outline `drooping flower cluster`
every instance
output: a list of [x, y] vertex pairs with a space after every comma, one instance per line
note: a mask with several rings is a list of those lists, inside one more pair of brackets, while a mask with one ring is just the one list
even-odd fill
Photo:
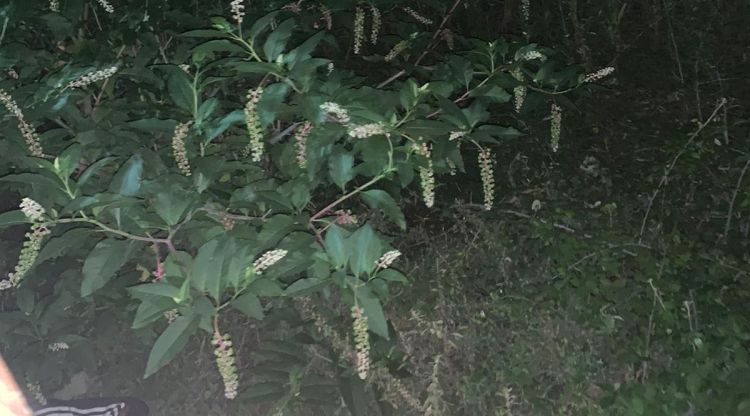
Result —
[[43, 406], [47, 405], [47, 400], [42, 392], [40, 384], [37, 382], [32, 382], [30, 381], [25, 384], [30, 396], [39, 404]]
[[49, 7], [50, 11], [55, 12], [59, 12], [60, 9], [58, 8], [60, 7], [59, 0], [50, 0], [49, 5]]
[[409, 42], [405, 40], [403, 40], [394, 45], [394, 46], [383, 59], [387, 62], [389, 62], [396, 58], [400, 53], [407, 49]]
[[359, 54], [363, 42], [364, 36], [364, 30], [365, 12], [363, 8], [357, 7], [355, 12], [354, 25], [354, 54]]
[[18, 80], [19, 79], [19, 75], [16, 70], [12, 67], [10, 67], [6, 69], [6, 73], [8, 77], [10, 77], [11, 79]]
[[427, 207], [431, 207], [434, 205], [435, 195], [435, 184], [433, 164], [431, 157], [431, 150], [425, 142], [420, 145], [415, 145], [415, 149], [416, 153], [424, 157], [427, 161], [427, 166], [419, 168], [422, 192], [424, 202]]
[[367, 138], [376, 135], [381, 135], [386, 134], [385, 126], [381, 123], [367, 123], [369, 124], [357, 125], [350, 125], [348, 129], [348, 135], [353, 138]]
[[561, 133], [562, 109], [555, 102], [551, 106], [550, 141], [550, 145], [553, 152], [557, 152], [559, 145], [559, 141]]
[[305, 169], [307, 161], [306, 154], [306, 144], [307, 138], [310, 133], [312, 129], [312, 125], [309, 121], [305, 121], [302, 126], [297, 129], [294, 140], [295, 142], [296, 156], [297, 162], [299, 167]]
[[430, 25], [434, 22], [433, 21], [423, 16], [410, 7], [402, 7], [402, 11], [403, 10], [413, 18], [419, 22], [426, 25]]
[[[330, 11], [324, 4], [320, 3], [318, 6], [321, 16], [319, 20], [322, 20], [325, 24], [327, 30], [332, 30], [332, 15]], [[314, 28], [317, 29], [319, 28], [319, 21], [314, 22]]]
[[380, 269], [384, 269], [389, 267], [397, 258], [401, 256], [401, 252], [397, 250], [392, 250], [383, 254], [376, 262], [377, 267]]
[[260, 162], [264, 149], [263, 134], [259, 118], [257, 114], [257, 106], [263, 93], [263, 87], [249, 90], [247, 96], [247, 102], [244, 109], [246, 125], [250, 141], [244, 152], [245, 157], [251, 154], [253, 162]]
[[37, 202], [30, 198], [26, 197], [22, 199], [20, 206], [22, 212], [27, 218], [33, 222], [41, 222], [45, 213], [44, 208]]
[[5, 90], [0, 89], [0, 100], [8, 111], [10, 113], [18, 120], [18, 127], [27, 145], [29, 152], [36, 157], [43, 157], [44, 155], [40, 142], [40, 140], [34, 129], [27, 123], [21, 110], [17, 104]]
[[522, 60], [528, 61], [538, 59], [542, 61], [546, 61], [546, 56], [541, 53], [541, 52], [534, 50], [526, 52], [522, 55]]
[[191, 171], [186, 148], [185, 142], [191, 122], [185, 122], [177, 125], [174, 131], [172, 142], [173, 155], [178, 165], [179, 169], [184, 176], [191, 176]]
[[361, 379], [366, 379], [370, 368], [370, 348], [368, 328], [368, 321], [364, 313], [363, 309], [355, 305], [351, 310], [351, 315], [353, 319], [353, 331], [356, 354], [356, 363], [358, 374]]
[[83, 88], [89, 85], [99, 81], [105, 80], [109, 78], [115, 74], [119, 69], [117, 65], [114, 65], [107, 68], [100, 70], [87, 73], [72, 81], [67, 84], [66, 88]]
[[225, 397], [229, 399], [234, 399], [237, 394], [239, 384], [235, 358], [231, 340], [228, 334], [223, 335], [215, 331], [211, 341], [214, 348], [214, 354], [216, 358], [216, 363], [224, 385], [225, 391]]
[[466, 136], [467, 133], [464, 131], [451, 131], [449, 135], [449, 141], [459, 140], [460, 139]]
[[521, 6], [520, 4], [521, 12], [521, 13], [525, 22], [527, 22], [530, 18], [530, 0], [521, 0]]
[[483, 187], [484, 205], [484, 210], [491, 210], [494, 202], [494, 188], [495, 184], [492, 153], [490, 149], [485, 147], [486, 148], [480, 148], [478, 156], [478, 161], [480, 168], [480, 173]]
[[287, 250], [279, 249], [274, 249], [266, 252], [254, 262], [252, 270], [253, 269], [256, 275], [259, 275], [268, 268], [276, 263], [286, 256], [288, 252]]
[[28, 198], [24, 198], [21, 204], [21, 209], [24, 214], [32, 223], [31, 230], [26, 233], [26, 238], [23, 244], [14, 272], [8, 274], [8, 279], [0, 281], [0, 290], [5, 290], [17, 286], [29, 271], [35, 262], [41, 248], [44, 237], [51, 232], [42, 221], [45, 213], [44, 209], [35, 201]]
[[371, 44], [375, 45], [377, 42], [380, 30], [382, 24], [381, 13], [379, 9], [375, 6], [373, 4], [370, 8], [372, 19], [372, 27], [371, 31], [370, 40]]
[[53, 352], [56, 352], [69, 349], [69, 345], [65, 342], [55, 342], [48, 345], [48, 349]]
[[598, 70], [592, 73], [585, 75], [583, 82], [588, 83], [594, 82], [606, 77], [611, 74], [615, 71], [614, 67], [609, 66]]
[[239, 26], [243, 22], [245, 5], [243, 4], [244, 0], [233, 0], [230, 4], [231, 14], [232, 12], [232, 17]]
[[[526, 97], [527, 91], [525, 85], [519, 85], [514, 88], [514, 104], [516, 112], [520, 112]], [[522, 82], [524, 81], [524, 77], [522, 72], [520, 68], [514, 68], [510, 73], [517, 81]]]
[[323, 112], [334, 117], [336, 121], [342, 124], [348, 124], [350, 120], [348, 113], [348, 111], [336, 103], [330, 102], [324, 102], [320, 107]]
[[100, 5], [106, 12], [111, 14], [115, 12], [114, 8], [108, 0], [97, 0]]

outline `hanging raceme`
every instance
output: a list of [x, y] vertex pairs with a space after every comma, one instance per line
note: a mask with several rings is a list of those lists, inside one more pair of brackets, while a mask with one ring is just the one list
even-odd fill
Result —
[[72, 81], [67, 84], [65, 88], [83, 88], [89, 85], [99, 81], [105, 80], [109, 78], [115, 74], [119, 69], [117, 65], [113, 65], [109, 67], [101, 70], [100, 70], [87, 73]]
[[364, 39], [364, 30], [365, 12], [363, 8], [357, 7], [355, 11], [354, 28], [354, 54], [359, 54], [361, 49], [362, 44]]
[[111, 3], [107, 0], [97, 0], [97, 1], [100, 5], [106, 12], [111, 14], [115, 12], [114, 8]]
[[381, 19], [381, 13], [379, 9], [375, 6], [371, 4], [370, 9], [372, 20], [372, 26], [370, 40], [371, 44], [374, 45], [377, 43], [378, 38], [382, 22]]
[[230, 4], [231, 13], [233, 18], [237, 25], [241, 25], [243, 21], [245, 14], [244, 8], [245, 10], [244, 0], [233, 0]]
[[173, 155], [178, 165], [179, 169], [184, 176], [191, 176], [191, 171], [186, 148], [185, 142], [191, 122], [179, 123], [174, 131], [172, 142]]
[[552, 103], [550, 113], [551, 118], [550, 127], [550, 146], [553, 152], [557, 152], [559, 147], [559, 143], [561, 132], [562, 110], [556, 103]]
[[[526, 95], [527, 91], [525, 85], [519, 85], [514, 88], [514, 107], [516, 112], [520, 112], [521, 109], [525, 100]], [[524, 78], [523, 73], [520, 68], [516, 67], [510, 72], [513, 77], [518, 81], [522, 83], [524, 82]]]
[[263, 93], [263, 87], [249, 90], [247, 96], [247, 102], [244, 109], [246, 125], [249, 137], [249, 143], [243, 153], [244, 158], [252, 154], [252, 161], [257, 162], [261, 160], [264, 150], [263, 133], [257, 113], [257, 106]]
[[491, 210], [494, 202], [494, 188], [495, 184], [494, 175], [493, 162], [494, 162], [492, 153], [490, 149], [486, 147], [479, 148], [478, 161], [480, 168], [480, 173], [483, 187], [484, 205], [484, 210]]
[[40, 141], [40, 139], [36, 132], [26, 121], [23, 113], [17, 104], [9, 94], [4, 90], [0, 88], [0, 100], [8, 111], [10, 113], [18, 120], [18, 127], [26, 143], [30, 154], [36, 157], [43, 157], [44, 155]]
[[239, 384], [234, 351], [230, 336], [227, 334], [222, 335], [218, 330], [214, 332], [211, 343], [214, 347], [214, 352], [216, 363], [224, 385], [225, 395], [226, 399], [232, 399], [236, 398]]
[[420, 166], [419, 169], [423, 199], [426, 206], [431, 208], [434, 204], [435, 196], [435, 184], [433, 164], [431, 157], [431, 151], [426, 142], [422, 142], [421, 145], [414, 145], [416, 153], [424, 157], [427, 162], [427, 166]]
[[306, 145], [307, 137], [312, 129], [312, 125], [309, 121], [305, 121], [297, 130], [295, 134], [294, 140], [295, 144], [296, 156], [297, 163], [299, 167], [305, 169], [307, 162], [306, 149]]
[[402, 7], [402, 10], [406, 12], [408, 14], [413, 18], [419, 22], [426, 25], [430, 25], [434, 22], [432, 20], [423, 16], [413, 9], [409, 7]]
[[353, 331], [356, 354], [356, 363], [358, 375], [362, 380], [366, 379], [370, 368], [370, 346], [368, 328], [368, 320], [364, 313], [363, 309], [356, 305], [351, 307], [351, 315], [353, 319]]
[[8, 274], [8, 279], [0, 280], [0, 290], [6, 290], [12, 288], [17, 287], [32, 267], [37, 258], [42, 246], [43, 238], [51, 232], [44, 223], [45, 209], [35, 201], [29, 198], [24, 198], [20, 205], [21, 210], [27, 219], [32, 222], [31, 229], [25, 236], [26, 238], [23, 244], [14, 272]]

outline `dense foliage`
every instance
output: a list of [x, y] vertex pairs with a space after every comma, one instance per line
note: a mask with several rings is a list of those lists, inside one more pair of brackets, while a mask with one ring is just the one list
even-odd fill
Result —
[[[742, 77], [734, 59], [749, 59], [731, 47], [748, 6], [695, 0], [679, 7], [663, 1], [585, 3], [574, 0], [559, 2], [393, 2], [201, 2], [13, 1], [0, 8], [0, 132], [0, 185], [11, 201], [0, 216], [5, 233], [3, 267], [9, 275], [0, 282], [0, 351], [29, 390], [56, 391], [76, 373], [115, 372], [117, 381], [100, 389], [131, 389], [140, 375], [161, 384], [194, 378], [210, 396], [195, 395], [217, 414], [489, 414], [743, 414], [750, 411], [750, 399], [741, 382], [748, 377], [750, 329], [743, 307], [747, 300], [747, 131], [741, 91], [732, 96], [725, 84]], [[190, 401], [191, 390], [172, 387], [164, 408]], [[697, 46], [689, 41], [698, 13], [710, 17]], [[654, 33], [653, 53], [643, 52], [643, 33]], [[143, 365], [119, 365], [117, 357]]]

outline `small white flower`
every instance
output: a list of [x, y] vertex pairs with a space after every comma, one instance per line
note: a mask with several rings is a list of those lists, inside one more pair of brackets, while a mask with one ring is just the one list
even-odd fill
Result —
[[259, 275], [265, 270], [279, 261], [287, 255], [288, 251], [281, 249], [277, 249], [268, 251], [255, 261], [253, 265], [253, 269], [256, 275]]
[[377, 267], [383, 269], [388, 268], [397, 258], [401, 256], [401, 252], [397, 250], [391, 250], [382, 255], [376, 262]]
[[542, 205], [540, 201], [538, 200], [534, 200], [532, 203], [532, 204], [531, 208], [533, 212], [538, 212], [541, 208]]
[[245, 14], [244, 9], [245, 7], [242, 0], [233, 0], [230, 4], [233, 19], [235, 20], [238, 25], [242, 23]]
[[101, 6], [106, 12], [111, 14], [115, 11], [113, 6], [110, 4], [108, 0], [97, 0], [98, 2]]
[[83, 88], [93, 83], [107, 79], [114, 75], [119, 69], [117, 65], [114, 65], [109, 67], [102, 70], [90, 72], [81, 76], [75, 80], [68, 83], [67, 88]]
[[538, 59], [542, 61], [546, 61], [546, 56], [541, 53], [537, 51], [528, 51], [523, 54], [522, 57], [523, 60], [528, 61]]
[[327, 114], [333, 115], [337, 121], [343, 124], [349, 123], [350, 119], [348, 111], [336, 103], [330, 102], [326, 102], [321, 104], [320, 108]]
[[353, 125], [349, 127], [348, 132], [349, 136], [353, 138], [365, 138], [370, 137], [375, 135], [379, 135], [386, 134], [385, 126], [381, 123], [368, 123], [370, 124], [358, 125]]
[[609, 66], [601, 69], [593, 73], [585, 75], [583, 82], [587, 83], [594, 82], [601, 79], [606, 77], [611, 74], [615, 71], [614, 67]]
[[67, 350], [69, 349], [69, 345], [65, 342], [55, 342], [48, 345], [48, 349], [53, 352], [57, 352], [63, 350]]
[[34, 222], [42, 222], [45, 211], [43, 207], [37, 202], [30, 198], [24, 197], [20, 205], [21, 210], [26, 217], [30, 220]]

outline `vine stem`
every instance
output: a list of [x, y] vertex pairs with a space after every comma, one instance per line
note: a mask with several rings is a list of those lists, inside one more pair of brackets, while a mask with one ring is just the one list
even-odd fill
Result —
[[740, 187], [747, 170], [750, 165], [750, 158], [745, 164], [740, 174], [738, 179], [731, 199], [726, 221], [724, 229], [723, 238], [726, 243], [728, 235], [730, 229], [733, 213], [735, 201]]
[[327, 213], [339, 204], [343, 202], [377, 182], [385, 176], [381, 174], [374, 177], [364, 184], [356, 188], [352, 191], [344, 195], [331, 203], [319, 211], [310, 218], [308, 224], [310, 228], [314, 231], [316, 238], [321, 245], [324, 245], [320, 230], [315, 226], [314, 222]]
[[673, 159], [667, 168], [655, 190], [649, 200], [639, 233], [639, 243], [641, 242], [647, 221], [655, 199], [661, 189], [667, 182], [670, 174], [679, 159], [685, 152], [695, 139], [710, 122], [711, 122], [718, 112], [727, 102], [726, 98], [722, 98], [708, 118], [703, 122], [701, 124], [697, 130], [691, 134], [688, 140]]
[[132, 240], [148, 242], [155, 244], [164, 244], [169, 247], [170, 251], [174, 251], [174, 246], [169, 238], [159, 238], [139, 236], [120, 230], [112, 228], [103, 223], [99, 222], [99, 221], [87, 218], [82, 219], [74, 218], [66, 218], [55, 220], [50, 222], [55, 224], [70, 223], [88, 223], [96, 226], [102, 229], [103, 231], [118, 235]]

